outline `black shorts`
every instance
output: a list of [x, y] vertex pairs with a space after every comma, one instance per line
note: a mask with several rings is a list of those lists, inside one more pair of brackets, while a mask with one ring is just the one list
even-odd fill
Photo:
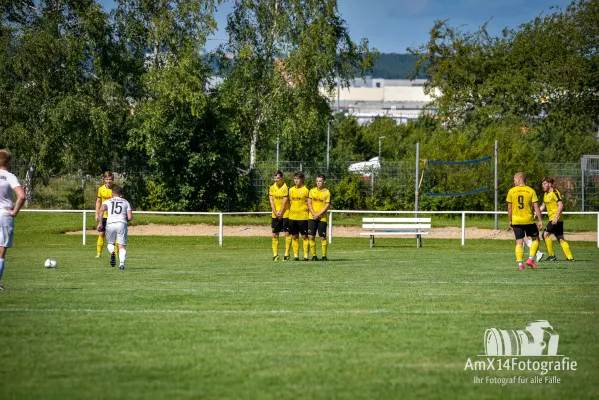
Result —
[[287, 218], [277, 219], [279, 218], [272, 218], [271, 224], [272, 230], [273, 233], [288, 232], [289, 232], [289, 219]]
[[555, 224], [554, 224], [550, 221], [545, 228], [545, 231], [556, 236], [563, 236], [564, 232], [563, 225], [563, 221], [559, 221]]
[[101, 230], [98, 231], [100, 232], [105, 232], [106, 230], [106, 228], [107, 218], [102, 218], [102, 225]]
[[297, 235], [298, 233], [304, 236], [308, 234], [308, 220], [295, 220], [289, 219], [289, 233], [292, 235]]
[[539, 233], [537, 225], [533, 223], [534, 224], [520, 225], [513, 225], [513, 229], [515, 236], [515, 240], [523, 239], [525, 235], [526, 236], [533, 238], [538, 237]]
[[316, 233], [318, 233], [318, 236], [325, 239], [326, 235], [327, 223], [319, 220], [308, 220], [308, 235], [312, 236], [316, 236]]

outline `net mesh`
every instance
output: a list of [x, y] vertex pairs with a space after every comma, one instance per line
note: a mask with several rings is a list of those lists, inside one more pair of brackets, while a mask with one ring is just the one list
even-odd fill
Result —
[[444, 161], [426, 160], [426, 193], [430, 196], [460, 196], [478, 193], [490, 190], [492, 186], [492, 158], [490, 156], [479, 159], [463, 161]]

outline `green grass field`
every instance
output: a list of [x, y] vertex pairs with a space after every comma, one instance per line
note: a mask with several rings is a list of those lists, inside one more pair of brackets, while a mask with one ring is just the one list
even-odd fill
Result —
[[[463, 248], [458, 240], [424, 240], [424, 247], [416, 250], [414, 239], [377, 239], [377, 247], [369, 249], [367, 238], [337, 238], [329, 248], [330, 262], [271, 262], [270, 238], [227, 238], [224, 248], [219, 248], [214, 237], [130, 237], [126, 271], [109, 267], [107, 253], [95, 260], [95, 243], [82, 247], [80, 237], [55, 233], [78, 228], [81, 216], [18, 215], [14, 249], [8, 251], [0, 301], [0, 399], [395, 399], [399, 398], [512, 399], [593, 399], [599, 397], [599, 251], [594, 242], [569, 242], [577, 262], [540, 262], [541, 270], [516, 270], [513, 241], [469, 241]], [[465, 370], [467, 360], [485, 361], [483, 336], [487, 328], [524, 329], [527, 323], [539, 319], [548, 320], [559, 335], [559, 353], [578, 363], [575, 371], [490, 371]], [[507, 378], [515, 376], [527, 379], [527, 383], [487, 384], [486, 378]], [[561, 383], [529, 383], [537, 376], [559, 377]], [[45, 269], [42, 262], [50, 256], [60, 261], [58, 269]], [[559, 357], [519, 357], [523, 360], [563, 359]], [[564, 259], [560, 248], [556, 245], [557, 258]], [[483, 378], [483, 383], [474, 383], [475, 377]]]

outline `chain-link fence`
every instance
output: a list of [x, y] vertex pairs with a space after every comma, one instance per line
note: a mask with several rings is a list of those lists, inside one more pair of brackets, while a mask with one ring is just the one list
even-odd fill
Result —
[[[380, 201], [368, 203], [378, 207], [383, 203], [385, 197], [392, 198], [389, 207], [398, 204], [406, 204], [413, 200], [415, 184], [415, 161], [384, 161], [380, 164], [378, 160], [369, 162], [339, 162], [331, 163], [327, 166], [325, 162], [315, 163], [305, 163], [297, 161], [258, 162], [252, 172], [253, 189], [257, 196], [252, 206], [256, 207], [268, 203], [268, 189], [273, 183], [273, 174], [277, 169], [281, 170], [288, 185], [293, 185], [293, 172], [302, 171], [305, 175], [305, 181], [308, 187], [313, 187], [317, 174], [326, 174], [328, 185], [334, 187], [349, 175], [360, 180], [361, 195], [366, 199], [378, 197]], [[83, 168], [74, 167], [69, 171], [54, 174], [36, 171], [26, 163], [12, 162], [10, 171], [17, 175], [27, 194], [27, 208], [61, 209], [94, 209], [98, 189], [103, 183], [101, 173], [91, 174]], [[547, 164], [547, 170], [556, 180], [556, 184], [562, 193], [568, 211], [599, 211], [599, 156], [586, 156], [582, 163]], [[115, 183], [124, 187], [128, 198], [132, 203], [137, 205], [144, 194], [144, 182], [148, 180], [150, 172], [142, 168], [134, 168], [116, 165], [112, 170], [115, 175]]]

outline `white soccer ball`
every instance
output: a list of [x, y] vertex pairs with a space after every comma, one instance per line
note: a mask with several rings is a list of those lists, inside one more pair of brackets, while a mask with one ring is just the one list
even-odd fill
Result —
[[47, 268], [56, 268], [58, 264], [55, 258], [49, 258], [45, 260], [44, 266]]

